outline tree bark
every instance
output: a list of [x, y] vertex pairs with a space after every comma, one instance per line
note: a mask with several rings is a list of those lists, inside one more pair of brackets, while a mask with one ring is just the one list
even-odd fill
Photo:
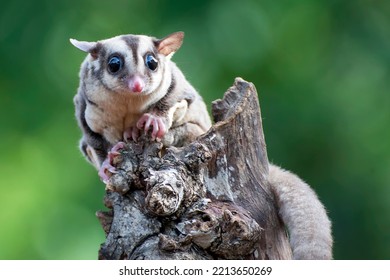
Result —
[[224, 98], [213, 102], [212, 111], [215, 123], [208, 132], [187, 146], [179, 148], [173, 147], [165, 148], [161, 143], [151, 142], [144, 136], [138, 143], [128, 143], [115, 163], [118, 172], [111, 177], [105, 197], [105, 205], [111, 210], [96, 212], [106, 234], [106, 241], [101, 246], [98, 259], [292, 259], [292, 254], [285, 228], [278, 216], [275, 199], [268, 182], [268, 162], [257, 93], [254, 85], [237, 77], [233, 86], [225, 93]]

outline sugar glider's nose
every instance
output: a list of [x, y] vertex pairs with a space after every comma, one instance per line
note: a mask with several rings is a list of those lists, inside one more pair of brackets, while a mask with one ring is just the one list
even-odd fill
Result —
[[128, 86], [131, 91], [135, 93], [141, 93], [143, 90], [145, 86], [145, 82], [144, 81], [140, 76], [136, 75], [132, 77], [131, 77], [128, 83]]

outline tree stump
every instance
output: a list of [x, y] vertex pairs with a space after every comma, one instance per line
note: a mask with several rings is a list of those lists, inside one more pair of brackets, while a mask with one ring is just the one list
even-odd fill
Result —
[[254, 85], [237, 77], [233, 86], [225, 93], [224, 98], [213, 102], [212, 112], [215, 123], [207, 133], [185, 147], [164, 147], [161, 143], [151, 142], [144, 136], [136, 143], [127, 143], [114, 164], [118, 171], [111, 178], [106, 188], [105, 205], [110, 211], [98, 211], [97, 215], [106, 234], [106, 241], [101, 246], [98, 259], [292, 259], [292, 254], [285, 227], [279, 219], [274, 196], [267, 181], [268, 173], [268, 162], [257, 93]]

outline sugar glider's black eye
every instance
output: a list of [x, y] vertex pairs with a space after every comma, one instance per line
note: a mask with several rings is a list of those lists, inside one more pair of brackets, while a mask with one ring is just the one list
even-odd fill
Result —
[[145, 58], [145, 63], [148, 68], [153, 71], [155, 71], [156, 70], [158, 66], [158, 62], [155, 57], [151, 54], [148, 54]]
[[108, 69], [110, 73], [114, 74], [120, 70], [122, 69], [123, 63], [123, 59], [117, 56], [112, 56], [108, 61]]

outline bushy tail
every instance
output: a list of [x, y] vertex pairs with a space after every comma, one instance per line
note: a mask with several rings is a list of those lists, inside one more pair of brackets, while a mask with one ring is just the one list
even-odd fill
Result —
[[319, 200], [316, 194], [310, 186], [304, 182], [296, 175], [273, 165], [270, 165], [269, 174], [269, 181], [275, 194], [279, 209], [279, 214], [288, 229], [294, 259], [332, 259], [332, 247], [333, 243], [331, 231], [331, 223], [327, 215], [325, 208]]

